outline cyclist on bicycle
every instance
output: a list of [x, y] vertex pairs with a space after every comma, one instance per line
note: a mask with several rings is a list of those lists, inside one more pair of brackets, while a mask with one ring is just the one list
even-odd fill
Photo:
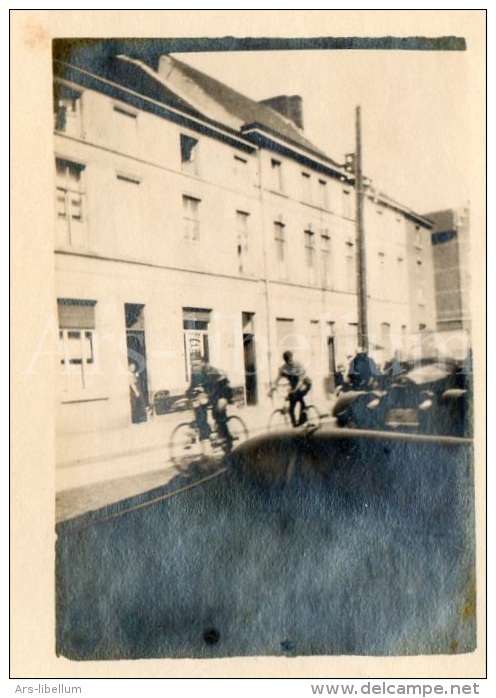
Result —
[[195, 415], [200, 434], [202, 440], [211, 438], [212, 430], [208, 421], [208, 408], [211, 407], [217, 435], [228, 442], [232, 438], [227, 427], [227, 405], [233, 402], [233, 392], [229, 380], [224, 372], [212, 366], [202, 359], [195, 364], [191, 379], [188, 395], [196, 398]]
[[[271, 396], [275, 390], [281, 379], [286, 379], [289, 384], [289, 390], [287, 395], [287, 399], [289, 403], [289, 414], [293, 428], [304, 424], [306, 420], [306, 406], [304, 400], [305, 395], [308, 393], [312, 385], [311, 379], [306, 374], [304, 366], [299, 362], [294, 360], [292, 351], [285, 351], [283, 354], [284, 364], [279, 368], [279, 372], [274, 384], [270, 391]], [[298, 404], [300, 405], [298, 420], [296, 414], [296, 408]]]

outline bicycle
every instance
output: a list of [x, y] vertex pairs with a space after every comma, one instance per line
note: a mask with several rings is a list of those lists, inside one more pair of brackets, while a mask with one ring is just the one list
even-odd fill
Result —
[[[231, 415], [226, 418], [226, 432], [228, 436], [222, 437], [216, 430], [212, 431], [209, 439], [202, 439], [200, 428], [195, 417], [190, 421], [181, 423], [174, 428], [169, 441], [170, 460], [174, 465], [179, 466], [198, 460], [204, 460], [207, 456], [228, 455], [232, 450], [235, 444], [248, 439], [248, 430], [242, 419], [236, 415]], [[208, 407], [209, 415], [212, 407]], [[205, 446], [208, 442], [209, 447]]]
[[[300, 410], [296, 409], [295, 414], [297, 424], [304, 428], [315, 428], [321, 425], [321, 416], [317, 408], [312, 404], [306, 404], [304, 401], [299, 403]], [[292, 427], [289, 411], [289, 398], [287, 395], [283, 406], [274, 410], [269, 417], [268, 426], [269, 432]], [[293, 428], [299, 428], [297, 425]]]

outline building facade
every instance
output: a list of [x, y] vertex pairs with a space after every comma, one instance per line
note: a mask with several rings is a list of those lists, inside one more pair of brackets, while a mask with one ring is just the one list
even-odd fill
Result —
[[462, 330], [470, 332], [471, 328], [469, 252], [470, 212], [468, 206], [460, 209], [449, 209], [428, 214], [428, 218], [433, 222], [432, 237], [435, 287], [435, 298], [437, 330], [443, 332]]
[[[129, 360], [137, 364], [142, 391], [150, 403], [159, 395], [183, 395], [190, 381], [192, 364], [200, 355], [227, 372], [240, 402], [248, 408], [263, 405], [285, 349], [292, 348], [313, 377], [313, 401], [324, 406], [332, 392], [336, 366], [348, 363], [357, 346], [357, 282], [354, 180], [351, 174], [304, 138], [301, 100], [291, 97], [257, 103], [167, 55], [150, 66], [144, 59], [119, 55], [92, 62], [86, 57], [54, 52], [54, 136], [56, 309], [60, 368], [57, 398], [57, 424], [60, 437], [136, 427], [129, 396]], [[419, 330], [434, 329], [435, 314], [429, 220], [381, 194], [367, 192], [365, 199], [370, 348], [379, 364], [399, 353], [407, 355]]]

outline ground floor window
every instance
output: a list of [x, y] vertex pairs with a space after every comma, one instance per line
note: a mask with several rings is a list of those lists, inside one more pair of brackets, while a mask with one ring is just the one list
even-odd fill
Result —
[[183, 308], [183, 324], [185, 355], [185, 375], [187, 384], [191, 381], [191, 375], [195, 368], [195, 365], [201, 360], [209, 362], [209, 347], [208, 332], [210, 319], [212, 310], [208, 309], [189, 307]]
[[65, 378], [65, 390], [70, 392], [84, 390], [88, 387], [88, 378], [91, 368], [95, 363], [95, 345], [94, 341], [95, 319], [95, 309], [96, 301], [63, 298], [57, 300], [60, 349], [60, 360], [63, 374]]

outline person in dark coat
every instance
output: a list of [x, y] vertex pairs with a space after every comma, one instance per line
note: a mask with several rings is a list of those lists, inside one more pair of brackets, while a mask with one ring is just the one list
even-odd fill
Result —
[[370, 390], [373, 386], [373, 381], [377, 379], [381, 373], [379, 369], [372, 358], [368, 356], [367, 350], [363, 347], [358, 347], [356, 354], [350, 362], [348, 372], [348, 379], [351, 385], [354, 390]]

